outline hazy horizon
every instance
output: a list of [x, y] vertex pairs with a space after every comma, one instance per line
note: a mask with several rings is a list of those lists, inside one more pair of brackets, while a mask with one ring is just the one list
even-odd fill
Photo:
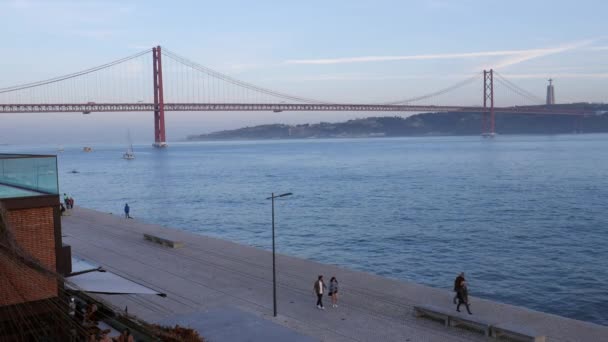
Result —
[[[0, 144], [62, 144], [115, 143], [120, 144], [128, 142], [127, 133], [128, 131], [133, 142], [139, 144], [153, 143], [153, 113], [94, 113], [86, 115], [79, 113], [58, 113], [56, 114], [17, 114], [7, 115], [3, 118], [4, 124], [0, 126]], [[269, 124], [286, 124], [290, 125], [325, 122], [340, 122], [348, 120], [373, 116], [395, 116], [408, 117], [416, 113], [385, 113], [343, 112], [339, 117], [327, 118], [323, 112], [308, 112], [306, 117], [302, 117], [300, 112], [269, 113], [263, 112], [250, 120], [234, 120], [241, 113], [235, 112], [218, 114], [230, 114], [218, 119], [209, 119], [215, 112], [200, 113], [207, 117], [197, 118], [198, 113], [165, 112], [167, 143], [187, 140], [187, 136], [240, 128], [250, 126]], [[48, 116], [54, 123], [49, 131], [49, 125], [40, 125], [40, 115]], [[185, 120], [176, 116], [189, 116]], [[124, 124], [120, 121], [127, 119], [128, 124]], [[77, 125], [78, 131], [73, 130]], [[14, 131], [17, 126], [19, 131]]]

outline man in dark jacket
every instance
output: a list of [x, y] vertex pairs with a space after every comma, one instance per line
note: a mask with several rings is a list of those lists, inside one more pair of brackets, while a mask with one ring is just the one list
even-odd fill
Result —
[[465, 281], [464, 281], [460, 283], [460, 285], [457, 296], [458, 298], [457, 311], [460, 312], [459, 308], [461, 304], [465, 304], [468, 314], [471, 315], [472, 313], [470, 309], [468, 298], [468, 290], [467, 285]]
[[314, 291], [317, 296], [317, 308], [323, 310], [324, 310], [324, 307], [322, 301], [322, 297], [325, 289], [327, 289], [326, 285], [324, 284], [323, 277], [322, 275], [319, 275], [317, 281], [315, 281], [314, 286]]
[[455, 293], [455, 295], [453, 299], [453, 303], [456, 304], [457, 304], [458, 292], [460, 288], [463, 281], [465, 281], [464, 274], [464, 272], [461, 272], [456, 278], [454, 282], [454, 286], [453, 289]]

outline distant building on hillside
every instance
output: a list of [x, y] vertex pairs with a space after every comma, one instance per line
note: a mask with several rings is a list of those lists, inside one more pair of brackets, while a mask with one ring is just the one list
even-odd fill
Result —
[[555, 100], [554, 87], [552, 84], [553, 79], [549, 79], [549, 84], [547, 87], [546, 99], [546, 103], [547, 105], [551, 105], [555, 104]]

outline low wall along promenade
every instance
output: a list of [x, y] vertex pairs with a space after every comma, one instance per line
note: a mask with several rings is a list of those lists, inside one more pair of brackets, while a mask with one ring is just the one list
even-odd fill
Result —
[[[232, 323], [214, 321], [201, 330], [201, 334], [215, 341], [222, 341], [221, 336], [214, 339], [209, 335], [232, 336], [223, 340], [237, 340], [234, 336], [243, 335], [244, 341], [257, 325], [264, 328], [265, 333], [273, 334], [267, 323], [277, 327], [277, 338], [265, 336], [266, 341], [286, 339], [285, 331], [294, 332], [290, 341], [488, 341], [482, 334], [459, 328], [449, 328], [435, 321], [413, 316], [414, 305], [431, 305], [455, 310], [452, 292], [408, 282], [393, 280], [370, 274], [283, 255], [277, 255], [277, 281], [278, 318], [272, 317], [272, 256], [270, 252], [218, 239], [131, 220], [115, 215], [82, 208], [74, 208], [70, 215], [62, 218], [64, 241], [72, 246], [72, 253], [122, 276], [167, 294], [166, 298], [148, 295], [98, 295], [118, 308], [128, 307], [128, 312], [150, 322], [173, 322], [188, 325], [188, 315], [223, 316], [230, 322], [231, 312], [235, 313]], [[489, 321], [497, 321], [530, 328], [547, 336], [547, 341], [608, 341], [608, 327], [471, 297], [473, 315]], [[329, 298], [324, 299], [326, 311], [316, 309], [312, 285], [318, 274], [323, 274], [328, 285], [330, 276], [336, 276], [340, 281], [339, 308], [332, 308]], [[144, 233], [183, 243], [174, 248], [144, 238]], [[239, 327], [243, 314], [250, 318]]]

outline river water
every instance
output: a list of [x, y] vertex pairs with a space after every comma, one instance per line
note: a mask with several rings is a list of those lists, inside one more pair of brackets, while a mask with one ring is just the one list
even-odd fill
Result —
[[[267, 249], [271, 247], [271, 214], [269, 201], [264, 199], [272, 193], [293, 192], [293, 196], [276, 201], [278, 252], [438, 287], [450, 289], [457, 272], [465, 271], [472, 295], [574, 318], [608, 325], [608, 135], [524, 136], [498, 136], [495, 140], [476, 137], [446, 137], [175, 143], [165, 150], [156, 150], [149, 146], [135, 146], [136, 160], [121, 160], [125, 145], [93, 146], [94, 152], [84, 153], [81, 146], [67, 146], [58, 157], [61, 191], [73, 196], [77, 205], [122, 215], [124, 203], [129, 202], [134, 218]], [[55, 153], [54, 149], [38, 146], [2, 146], [2, 150], [13, 152]]]

